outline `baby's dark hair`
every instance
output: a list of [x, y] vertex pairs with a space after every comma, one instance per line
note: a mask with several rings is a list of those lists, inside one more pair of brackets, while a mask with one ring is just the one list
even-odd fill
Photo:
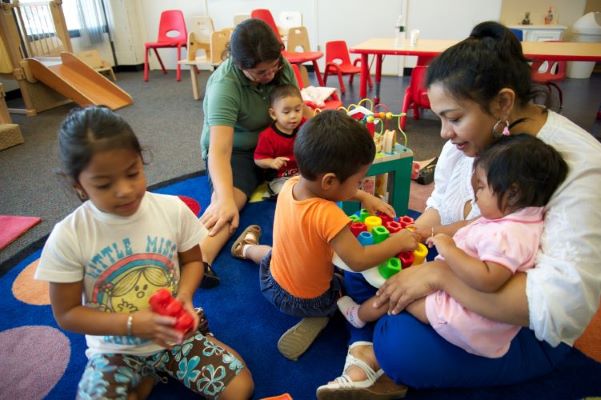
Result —
[[92, 106], [72, 110], [62, 123], [59, 129], [58, 136], [59, 156], [65, 174], [75, 182], [78, 182], [80, 173], [86, 168], [93, 156], [97, 152], [116, 149], [130, 149], [142, 156], [142, 149], [137, 138], [129, 124], [119, 115], [104, 106]]
[[375, 144], [366, 127], [341, 111], [328, 110], [319, 113], [304, 124], [299, 131], [294, 146], [294, 154], [301, 174], [305, 179], [314, 180], [321, 174], [333, 172], [341, 183], [359, 171], [361, 167], [372, 164], [375, 154]]
[[269, 100], [269, 104], [272, 106], [279, 100], [283, 98], [290, 97], [294, 97], [298, 98], [302, 100], [302, 96], [300, 90], [297, 86], [291, 85], [281, 85], [274, 88], [270, 95]]
[[522, 107], [539, 94], [532, 86], [531, 68], [522, 51], [521, 44], [515, 35], [504, 25], [491, 21], [481, 23], [474, 27], [469, 37], [447, 49], [432, 61], [428, 68], [426, 82], [427, 88], [436, 83], [441, 83], [447, 92], [457, 99], [465, 99], [475, 101], [485, 112], [490, 113], [489, 105], [502, 88], [512, 88], [516, 94], [516, 100]]
[[567, 164], [557, 150], [536, 137], [528, 134], [523, 133], [509, 136], [502, 136], [477, 156], [473, 164], [474, 172], [478, 167], [485, 171], [489, 186], [498, 198], [499, 209], [515, 211], [525, 207], [540, 207], [546, 205], [553, 194], [566, 177], [568, 170]]
[[227, 48], [235, 64], [242, 69], [252, 69], [262, 62], [277, 60], [282, 60], [281, 52], [284, 48], [283, 44], [278, 40], [273, 31], [264, 21], [254, 18], [250, 18], [239, 23], [232, 33], [230, 41]]

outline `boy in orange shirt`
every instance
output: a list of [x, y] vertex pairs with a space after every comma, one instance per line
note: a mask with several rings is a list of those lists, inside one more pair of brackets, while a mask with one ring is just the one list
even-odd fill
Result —
[[298, 133], [294, 148], [294, 154], [301, 174], [288, 180], [280, 192], [274, 216], [273, 247], [259, 244], [260, 228], [256, 225], [250, 225], [232, 245], [232, 256], [248, 259], [260, 264], [260, 286], [265, 297], [283, 313], [303, 318], [300, 322], [284, 333], [278, 341], [278, 349], [288, 359], [295, 360], [306, 351], [337, 309], [336, 302], [341, 295], [342, 280], [340, 275], [334, 274], [333, 255], [335, 251], [349, 267], [358, 272], [368, 269], [403, 251], [415, 250], [418, 239], [406, 229], [375, 245], [363, 247], [349, 229], [350, 219], [338, 206], [336, 202], [352, 199], [359, 200], [372, 214], [378, 211], [394, 216], [394, 211], [390, 205], [358, 188], [375, 156], [375, 146], [367, 128], [341, 111], [323, 111], [305, 123]]

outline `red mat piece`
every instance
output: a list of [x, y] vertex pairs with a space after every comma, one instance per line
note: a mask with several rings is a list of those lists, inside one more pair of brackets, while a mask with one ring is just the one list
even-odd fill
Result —
[[193, 211], [196, 216], [198, 216], [199, 212], [200, 212], [201, 208], [200, 204], [194, 199], [190, 197], [182, 195], [178, 195], [179, 198]]
[[23, 234], [41, 221], [41, 218], [37, 217], [20, 216], [0, 215], [0, 250], [3, 249]]

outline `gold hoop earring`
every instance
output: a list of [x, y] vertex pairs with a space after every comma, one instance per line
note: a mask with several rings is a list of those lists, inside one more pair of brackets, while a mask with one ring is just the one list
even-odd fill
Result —
[[86, 193], [83, 190], [79, 189], [75, 189], [78, 196], [81, 201], [84, 201], [88, 199], [88, 197]]
[[[506, 120], [498, 119], [494, 125], [492, 129], [492, 133], [493, 137], [498, 138], [502, 136], [509, 136], [510, 134], [509, 127], [510, 125], [508, 120]], [[503, 125], [503, 129], [499, 133], [498, 129]]]

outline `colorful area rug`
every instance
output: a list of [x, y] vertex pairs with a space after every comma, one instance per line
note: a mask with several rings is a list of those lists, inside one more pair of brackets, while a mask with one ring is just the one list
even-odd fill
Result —
[[[204, 307], [211, 328], [217, 337], [237, 350], [247, 362], [256, 383], [255, 399], [290, 393], [295, 400], [314, 399], [317, 387], [340, 374], [345, 357], [348, 334], [341, 317], [334, 318], [306, 354], [296, 362], [288, 361], [278, 353], [276, 346], [279, 336], [298, 320], [276, 311], [263, 297], [259, 290], [257, 267], [253, 264], [232, 258], [225, 250], [217, 259], [214, 266], [222, 281], [221, 286], [208, 290], [199, 290], [195, 296], [195, 303]], [[33, 280], [32, 276], [40, 253], [37, 249], [0, 278], [0, 316], [0, 399], [67, 399], [75, 397], [76, 387], [86, 362], [84, 354], [85, 341], [82, 335], [62, 331], [54, 321], [49, 303], [47, 284]], [[481, 389], [427, 390], [409, 390], [407, 399], [491, 400], [512, 399], [524, 400], [541, 399], [551, 400], [580, 399], [587, 396], [601, 395], [601, 364], [575, 350], [561, 368], [545, 377], [518, 385]], [[272, 243], [272, 221], [275, 204], [271, 202], [259, 202], [248, 205], [241, 215], [241, 229], [250, 224], [259, 224], [263, 230], [262, 243]], [[196, 176], [164, 187], [151, 189], [157, 192], [188, 196], [197, 200], [204, 210], [210, 200], [205, 176]], [[175, 381], [157, 385], [150, 399], [193, 399], [193, 395]]]

